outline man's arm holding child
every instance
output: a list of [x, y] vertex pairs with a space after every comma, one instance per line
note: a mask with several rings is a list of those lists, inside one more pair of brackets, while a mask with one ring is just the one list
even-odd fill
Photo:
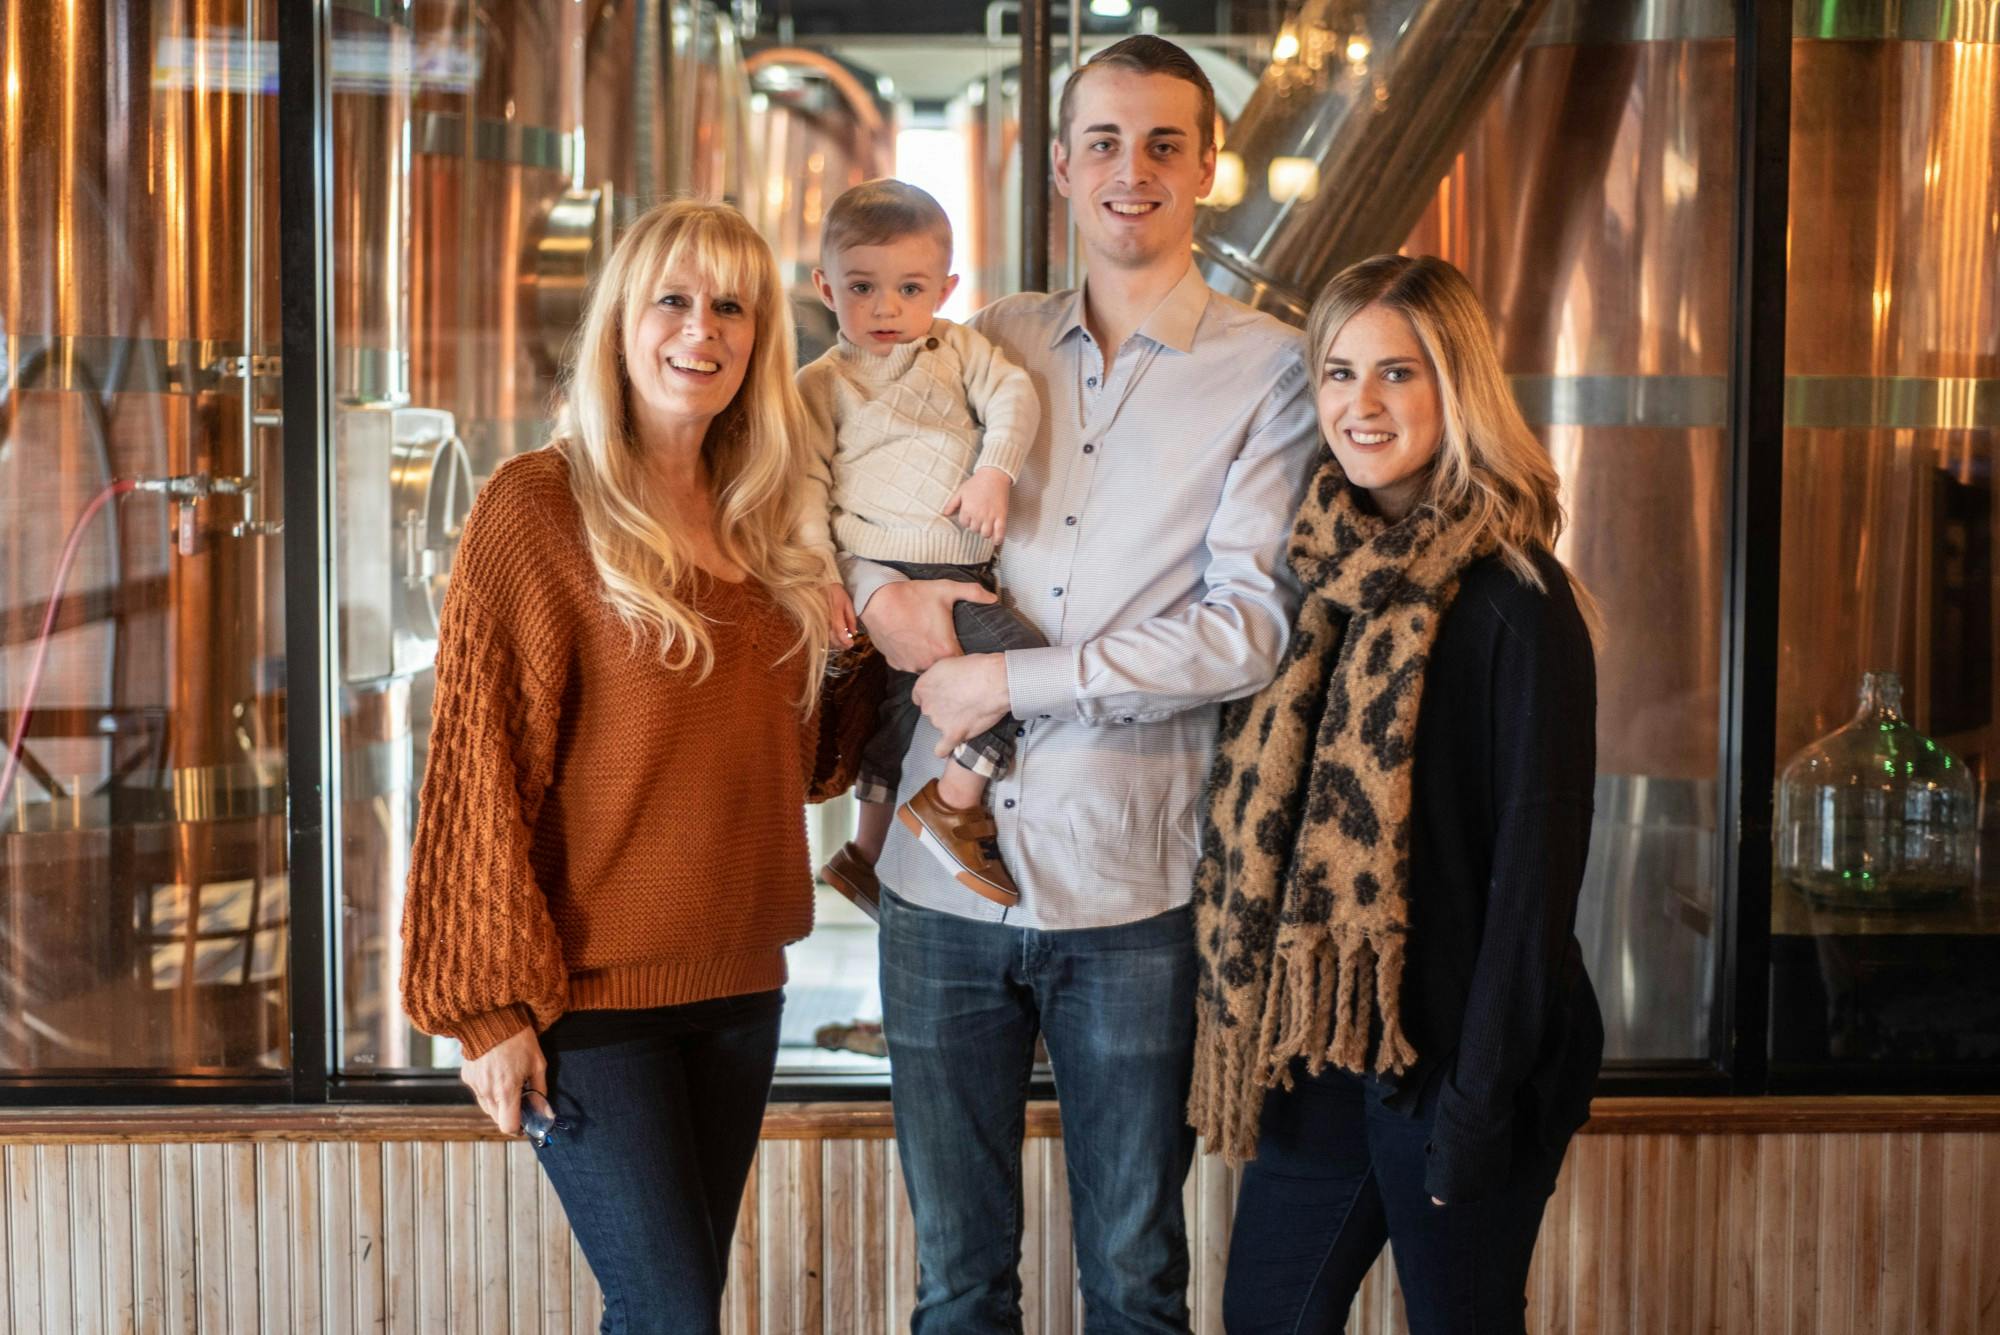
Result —
[[1219, 504], [1206, 530], [1205, 596], [1177, 613], [1148, 619], [1085, 642], [942, 661], [926, 672], [914, 695], [947, 747], [990, 726], [1006, 713], [1024, 717], [1044, 715], [1092, 724], [1151, 720], [1252, 693], [1270, 680], [1284, 649], [1298, 593], [1283, 558], [1299, 500], [1314, 461], [1317, 430], [1308, 375], [1295, 355], [1276, 376], [1225, 479]]

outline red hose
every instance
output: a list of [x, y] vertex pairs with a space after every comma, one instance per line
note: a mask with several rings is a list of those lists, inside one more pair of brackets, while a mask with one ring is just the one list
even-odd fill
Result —
[[73, 524], [60, 557], [48, 601], [43, 623], [26, 680], [26, 685], [7, 755], [4, 772], [0, 772], [0, 810], [3, 810], [17, 772], [27, 729], [64, 587], [82, 537], [92, 519], [113, 498], [136, 489], [137, 482], [131, 479], [119, 479], [111, 482], [90, 501]]

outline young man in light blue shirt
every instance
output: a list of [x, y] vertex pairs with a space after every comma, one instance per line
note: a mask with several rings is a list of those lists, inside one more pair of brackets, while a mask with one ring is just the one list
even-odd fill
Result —
[[1017, 486], [999, 568], [1004, 593], [1050, 640], [1047, 648], [958, 657], [949, 610], [968, 585], [910, 580], [860, 561], [847, 572], [863, 622], [894, 667], [923, 672], [915, 697], [925, 713], [902, 782], [910, 792], [935, 774], [939, 756], [1011, 713], [1021, 722], [1012, 766], [988, 790], [997, 843], [1022, 895], [1014, 909], [972, 895], [898, 827], [882, 857], [882, 984], [899, 1147], [914, 1207], [921, 1275], [916, 1332], [1019, 1330], [1020, 1156], [1027, 1087], [1037, 1032], [1046, 1038], [1064, 1129], [1076, 1245], [1088, 1330], [1186, 1331], [1188, 1262], [1180, 1193], [1193, 1148], [1183, 1116], [1190, 1070], [1195, 968], [1189, 905], [1199, 798], [1212, 756], [1218, 704], [1260, 689], [1275, 673], [1298, 597], [1282, 555], [1319, 439], [1297, 331], [1207, 288], [1191, 259], [1195, 204], [1214, 179], [1214, 93], [1185, 51], [1149, 35], [1106, 47], [1065, 86], [1054, 148], [1055, 185], [1069, 201], [1089, 271], [1082, 291], [1007, 297], [970, 322], [1032, 376], [1043, 416]]

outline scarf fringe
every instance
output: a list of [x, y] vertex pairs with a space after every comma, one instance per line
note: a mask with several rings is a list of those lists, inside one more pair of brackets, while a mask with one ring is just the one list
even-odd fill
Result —
[[1188, 1121], [1205, 1140], [1207, 1152], [1219, 1153], [1230, 1163], [1239, 1164], [1255, 1158], [1265, 1084], [1259, 1067], [1253, 1066], [1253, 1035], [1216, 1023], [1205, 1009], [1197, 1018], [1195, 1060], [1188, 1109]]
[[1402, 938], [1375, 939], [1357, 930], [1344, 932], [1318, 926], [1286, 930], [1274, 953], [1259, 1030], [1223, 1025], [1205, 1005], [1198, 1015], [1187, 1119], [1213, 1152], [1236, 1165], [1255, 1158], [1265, 1092], [1294, 1086], [1294, 1059], [1303, 1059], [1307, 1073], [1317, 1075], [1330, 1064], [1359, 1075], [1368, 1072], [1368, 1041], [1374, 1024], [1381, 1023], [1372, 1071], [1377, 1074], [1403, 1074], [1419, 1056], [1401, 1031], [1399, 993], [1404, 957]]
[[1265, 1028], [1275, 1031], [1272, 1042], [1260, 1045], [1259, 1061], [1271, 1086], [1291, 1087], [1290, 1065], [1294, 1059], [1304, 1059], [1308, 1074], [1318, 1075], [1328, 1064], [1359, 1074], [1367, 1071], [1371, 1030], [1380, 1022], [1373, 1072], [1402, 1074], [1418, 1057], [1400, 1027], [1400, 990], [1404, 951], [1400, 937], [1379, 938], [1355, 929], [1318, 927], [1287, 930], [1278, 942]]

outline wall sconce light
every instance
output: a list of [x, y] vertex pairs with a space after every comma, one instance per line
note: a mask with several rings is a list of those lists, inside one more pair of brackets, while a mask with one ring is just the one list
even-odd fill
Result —
[[1280, 156], [1272, 158], [1267, 173], [1267, 190], [1272, 201], [1281, 204], [1309, 201], [1316, 196], [1319, 186], [1319, 170], [1316, 162], [1308, 158]]

